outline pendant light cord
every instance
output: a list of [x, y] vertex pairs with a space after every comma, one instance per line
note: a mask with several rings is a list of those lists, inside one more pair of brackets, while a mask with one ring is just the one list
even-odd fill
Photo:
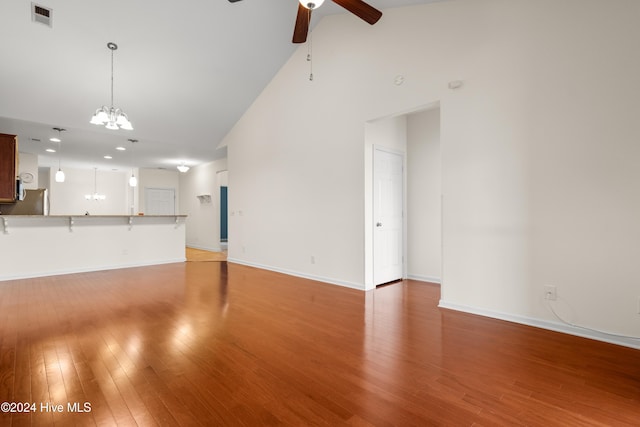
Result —
[[310, 69], [309, 80], [313, 82], [313, 51], [312, 53], [313, 48], [312, 45], [313, 39], [311, 27], [311, 9], [308, 9], [308, 14], [309, 36], [308, 50], [307, 59], [308, 63], [309, 61]]

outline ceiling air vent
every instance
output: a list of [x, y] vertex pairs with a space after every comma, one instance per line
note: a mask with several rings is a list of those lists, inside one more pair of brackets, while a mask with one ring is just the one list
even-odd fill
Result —
[[50, 9], [34, 3], [31, 3], [31, 11], [32, 21], [41, 23], [46, 25], [52, 28], [52, 9]]

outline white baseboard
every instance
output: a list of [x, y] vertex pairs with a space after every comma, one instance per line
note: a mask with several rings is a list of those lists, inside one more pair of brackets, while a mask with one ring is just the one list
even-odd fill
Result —
[[118, 269], [142, 267], [174, 263], [182, 263], [186, 261], [186, 257], [149, 262], [113, 265], [99, 266], [77, 269], [70, 269], [46, 271], [34, 273], [30, 273], [8, 276], [0, 276], [0, 282], [2, 281], [26, 279], [42, 277], [63, 275], [101, 271]]
[[636, 349], [640, 349], [640, 340], [634, 340], [629, 338], [617, 337], [602, 333], [587, 330], [557, 322], [498, 312], [461, 305], [440, 300], [438, 307], [497, 319], [558, 332], [609, 343], [619, 345]]
[[330, 278], [319, 276], [311, 275], [290, 270], [249, 262], [243, 260], [232, 258], [228, 258], [227, 263], [233, 263], [280, 273], [288, 275], [331, 284], [350, 288], [360, 290], [365, 290], [363, 284], [354, 283], [352, 282], [342, 281]]
[[408, 274], [407, 277], [408, 279], [415, 280], [432, 283], [441, 284], [441, 278], [426, 276], [412, 274]]

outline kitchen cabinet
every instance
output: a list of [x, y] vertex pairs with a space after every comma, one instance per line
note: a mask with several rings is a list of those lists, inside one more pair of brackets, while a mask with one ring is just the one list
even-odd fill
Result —
[[15, 202], [16, 198], [16, 180], [18, 168], [18, 157], [17, 136], [0, 133], [0, 202]]

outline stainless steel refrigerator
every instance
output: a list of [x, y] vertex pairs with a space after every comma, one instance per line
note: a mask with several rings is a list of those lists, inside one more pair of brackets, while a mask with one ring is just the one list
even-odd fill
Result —
[[48, 193], [47, 189], [28, 189], [23, 191], [25, 192], [23, 200], [19, 200], [13, 203], [0, 204], [0, 215], [49, 215], [49, 206]]

